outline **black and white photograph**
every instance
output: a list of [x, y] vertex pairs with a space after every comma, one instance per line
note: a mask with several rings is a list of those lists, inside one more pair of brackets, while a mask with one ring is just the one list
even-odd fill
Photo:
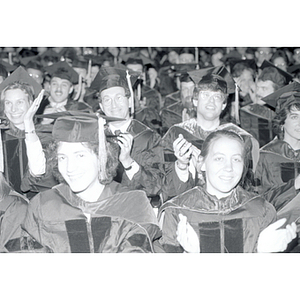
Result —
[[[0, 260], [4, 263], [3, 280], [14, 283], [16, 274], [24, 276], [22, 286], [28, 292], [15, 291], [18, 297], [35, 299], [37, 294], [46, 299], [81, 299], [100, 295], [108, 299], [196, 298], [217, 299], [224, 296], [236, 299], [241, 297], [276, 298], [296, 297], [297, 285], [292, 270], [298, 267], [300, 244], [300, 41], [295, 33], [296, 15], [280, 22], [281, 11], [256, 10], [260, 2], [245, 3], [243, 8], [239, 2], [185, 3], [144, 3], [133, 1], [108, 3], [84, 2], [47, 2], [42, 6], [40, 2], [18, 2], [17, 14], [13, 15], [11, 3], [6, 5], [10, 15], [5, 17], [3, 39], [0, 43], [0, 253]], [[263, 289], [261, 296], [245, 286], [256, 282], [257, 288]], [[283, 282], [283, 289], [278, 291], [274, 281]], [[58, 287], [65, 291], [59, 295]], [[8, 291], [6, 298], [13, 298]]]

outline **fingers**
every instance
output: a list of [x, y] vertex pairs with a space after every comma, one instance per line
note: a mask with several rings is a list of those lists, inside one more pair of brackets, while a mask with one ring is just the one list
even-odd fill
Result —
[[189, 157], [192, 153], [192, 144], [188, 142], [183, 138], [181, 134], [180, 134], [178, 138], [174, 141], [173, 146], [174, 151], [176, 156], [178, 157], [178, 156], [182, 157], [184, 156], [185, 158]]

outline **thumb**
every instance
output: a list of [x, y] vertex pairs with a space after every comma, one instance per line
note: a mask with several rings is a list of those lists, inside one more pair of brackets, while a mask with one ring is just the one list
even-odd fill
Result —
[[272, 224], [267, 227], [268, 230], [275, 230], [279, 228], [283, 225], [285, 224], [286, 220], [286, 218], [281, 218], [283, 219], [278, 220]]

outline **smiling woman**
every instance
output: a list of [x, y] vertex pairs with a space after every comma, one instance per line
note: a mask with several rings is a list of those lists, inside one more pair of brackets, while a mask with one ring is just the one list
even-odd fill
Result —
[[48, 166], [61, 183], [50, 190], [39, 194], [31, 200], [26, 218], [24, 223], [24, 227], [28, 233], [43, 245], [46, 252], [153, 252], [152, 240], [159, 229], [156, 217], [148, 199], [144, 191], [129, 191], [120, 184], [113, 180], [118, 164], [118, 145], [106, 142], [103, 125], [104, 119], [93, 114], [82, 113], [78, 115], [68, 115], [59, 117], [55, 122], [52, 133], [54, 140], [47, 150]]
[[244, 175], [248, 172], [247, 163], [249, 152], [242, 136], [230, 130], [215, 130], [204, 141], [201, 152], [202, 157], [199, 161], [199, 170], [203, 171], [204, 185], [195, 187], [168, 201], [162, 206], [159, 212], [159, 218], [162, 231], [162, 236], [160, 243], [166, 252], [219, 252], [223, 253], [232, 252], [270, 252], [283, 251], [295, 236], [296, 224], [287, 225], [287, 229], [275, 230], [284, 224], [285, 220], [268, 227], [276, 218], [275, 208], [260, 196], [241, 187], [247, 179]]

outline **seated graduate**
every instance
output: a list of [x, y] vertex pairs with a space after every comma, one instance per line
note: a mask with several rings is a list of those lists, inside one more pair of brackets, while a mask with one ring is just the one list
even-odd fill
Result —
[[[35, 243], [33, 239], [29, 237], [27, 233], [22, 229], [21, 225], [25, 218], [27, 210], [28, 199], [24, 196], [16, 192], [8, 183], [5, 178], [3, 174], [3, 148], [1, 144], [0, 149], [0, 252], [29, 252], [34, 249], [37, 251], [43, 247], [37, 243]], [[1, 130], [0, 132], [0, 141], [1, 139]]]
[[101, 67], [92, 84], [100, 93], [99, 104], [100, 108], [106, 116], [119, 118], [119, 120], [109, 122], [105, 132], [107, 136], [110, 140], [115, 142], [120, 146], [119, 163], [117, 174], [113, 180], [119, 182], [133, 190], [145, 190], [152, 203], [161, 201], [159, 198], [161, 193], [164, 174], [164, 166], [163, 149], [161, 143], [161, 136], [156, 132], [139, 121], [132, 116], [132, 112], [134, 111], [133, 96], [131, 87], [137, 78], [132, 71], [129, 71], [130, 79], [128, 78], [126, 73], [127, 69], [123, 66], [116, 67]]
[[276, 132], [276, 137], [270, 142], [260, 149], [260, 156], [255, 175], [258, 187], [258, 191], [275, 207], [278, 215], [288, 218], [290, 221], [294, 221], [300, 217], [300, 177], [299, 173], [300, 163], [300, 85], [297, 81], [276, 91], [263, 99], [267, 104], [276, 109], [276, 115], [273, 120], [274, 132]]
[[252, 159], [252, 167], [254, 171], [258, 160], [259, 148], [258, 142], [247, 132], [236, 125], [225, 121], [221, 117], [224, 110], [226, 108], [228, 95], [235, 91], [235, 83], [230, 74], [224, 66], [188, 71], [188, 74], [193, 78], [195, 85], [193, 96], [193, 103], [197, 110], [196, 118], [192, 118], [181, 123], [173, 125], [164, 136], [162, 140], [162, 144], [164, 148], [165, 170], [165, 181], [163, 187], [163, 200], [165, 201], [181, 193], [194, 186], [197, 179], [196, 161], [201, 149], [204, 139], [212, 132], [218, 129], [227, 127], [234, 128], [243, 135], [247, 135], [252, 147], [250, 150], [253, 152]]
[[284, 251], [288, 243], [296, 237], [296, 224], [287, 225], [285, 229], [278, 229], [287, 221], [283, 218], [272, 224], [276, 219], [276, 212], [273, 206], [262, 197], [250, 191], [247, 182], [249, 151], [242, 136], [233, 131], [225, 130], [216, 130], [207, 137], [202, 145], [200, 170], [203, 174], [204, 182], [202, 186], [197, 186], [177, 196], [163, 204], [159, 211], [158, 217], [162, 230], [162, 236], [159, 243], [166, 252], [199, 252], [203, 253], [218, 252], [224, 253], [253, 252], [271, 252]]
[[29, 168], [37, 176], [44, 173], [44, 155], [35, 155], [31, 160], [27, 155], [31, 149], [41, 150], [40, 153], [42, 153], [42, 146], [46, 145], [51, 139], [51, 134], [45, 132], [40, 130], [40, 125], [35, 126], [35, 121], [34, 116], [36, 111], [43, 96], [42, 86], [33, 79], [24, 68], [20, 66], [8, 77], [0, 84], [1, 98], [1, 104], [3, 107], [3, 112], [7, 121], [8, 125], [1, 124], [3, 139], [4, 167], [4, 175], [7, 181], [12, 187], [16, 191], [20, 193], [26, 193], [27, 198], [30, 198], [38, 192], [46, 189], [52, 186], [56, 182], [45, 182], [41, 180], [35, 189], [31, 189], [26, 182], [27, 173]]
[[156, 217], [147, 197], [144, 191], [129, 191], [113, 180], [118, 162], [118, 150], [116, 144], [106, 142], [103, 126], [104, 122], [103, 118], [88, 114], [78, 112], [77, 116], [68, 115], [59, 117], [55, 122], [52, 134], [55, 141], [49, 145], [49, 162], [58, 178], [62, 183], [45, 192], [40, 193], [30, 201], [26, 218], [23, 226], [25, 230], [49, 252], [152, 252], [152, 240], [159, 229]]

